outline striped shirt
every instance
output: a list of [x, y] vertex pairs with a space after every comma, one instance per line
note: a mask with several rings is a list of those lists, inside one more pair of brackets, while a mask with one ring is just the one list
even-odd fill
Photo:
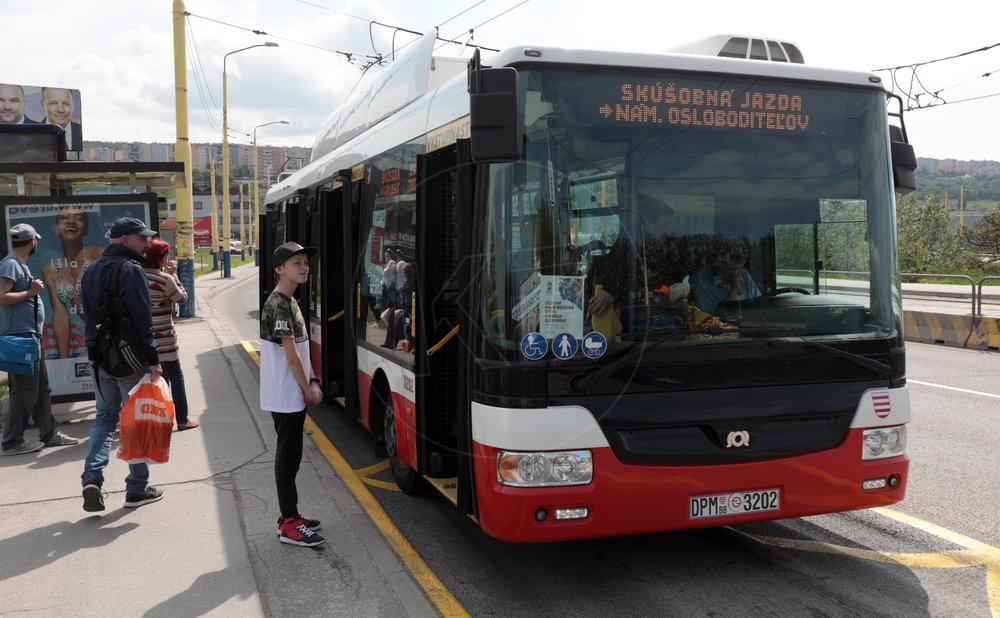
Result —
[[159, 269], [145, 268], [149, 286], [149, 291], [152, 313], [152, 329], [154, 338], [157, 343], [160, 359], [170, 361], [178, 360], [176, 332], [173, 325], [174, 303], [184, 303], [187, 299], [187, 293], [174, 276]]

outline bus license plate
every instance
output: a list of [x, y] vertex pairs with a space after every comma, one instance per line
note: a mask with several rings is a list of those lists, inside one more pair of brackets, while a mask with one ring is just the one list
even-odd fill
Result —
[[765, 490], [745, 491], [723, 494], [690, 497], [690, 518], [694, 519], [727, 516], [780, 510], [780, 489], [775, 488]]

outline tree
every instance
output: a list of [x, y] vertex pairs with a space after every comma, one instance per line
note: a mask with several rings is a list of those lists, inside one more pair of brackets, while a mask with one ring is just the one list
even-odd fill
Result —
[[949, 230], [949, 212], [944, 206], [929, 198], [922, 202], [918, 202], [914, 194], [897, 198], [897, 222], [899, 238], [900, 267], [902, 272], [919, 273], [949, 273], [952, 269], [964, 267], [967, 263], [967, 257], [962, 250], [958, 234]]
[[992, 262], [1000, 259], [1000, 212], [995, 211], [977, 220], [972, 226], [963, 228], [960, 235], [967, 246], [979, 253], [988, 256]]

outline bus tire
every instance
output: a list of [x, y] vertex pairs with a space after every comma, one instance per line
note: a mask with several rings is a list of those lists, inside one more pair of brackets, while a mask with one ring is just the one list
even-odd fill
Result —
[[416, 471], [408, 466], [399, 459], [397, 447], [397, 433], [398, 427], [395, 410], [391, 397], [385, 397], [383, 401], [382, 436], [387, 455], [391, 465], [393, 479], [403, 493], [410, 494], [420, 493], [420, 480]]

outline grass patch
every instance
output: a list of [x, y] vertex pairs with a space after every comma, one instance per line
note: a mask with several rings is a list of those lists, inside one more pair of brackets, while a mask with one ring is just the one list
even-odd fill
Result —
[[[219, 266], [218, 270], [213, 270], [213, 259], [212, 255], [208, 249], [197, 249], [194, 261], [194, 276], [196, 277], [215, 272], [219, 272], [222, 268], [222, 262], [223, 256], [219, 255]], [[243, 258], [238, 254], [231, 254], [231, 269], [247, 263], [253, 263], [254, 259], [252, 251], [248, 249], [244, 254]]]

